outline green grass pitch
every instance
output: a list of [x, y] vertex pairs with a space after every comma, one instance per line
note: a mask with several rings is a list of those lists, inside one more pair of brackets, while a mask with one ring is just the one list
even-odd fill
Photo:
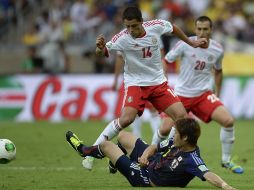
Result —
[[[7, 138], [13, 141], [17, 148], [17, 159], [10, 163], [0, 165], [0, 190], [68, 190], [73, 189], [77, 190], [92, 189], [121, 189], [123, 190], [132, 188], [124, 177], [118, 173], [114, 175], [108, 173], [107, 166], [107, 159], [100, 160], [96, 160], [93, 171], [88, 171], [84, 170], [81, 165], [81, 157], [76, 153], [72, 149], [65, 140], [65, 132], [70, 129], [78, 135], [87, 144], [92, 144], [103, 129], [106, 123], [97, 121], [81, 122], [65, 122], [59, 123], [41, 122], [27, 123], [5, 122], [0, 122], [0, 138]], [[209, 169], [218, 174], [230, 184], [240, 190], [254, 190], [254, 148], [253, 144], [254, 132], [254, 121], [248, 121], [240, 120], [235, 122], [236, 130], [236, 139], [233, 154], [238, 156], [238, 163], [242, 165], [246, 171], [241, 175], [234, 174], [220, 167], [220, 154], [219, 129], [218, 125], [214, 123], [207, 124], [202, 124], [202, 134], [199, 143], [201, 150], [201, 154]], [[186, 188], [198, 190], [207, 189], [216, 189], [209, 184], [196, 178]], [[149, 125], [145, 124], [142, 129], [142, 133], [146, 141], [150, 143], [151, 137], [151, 131]]]

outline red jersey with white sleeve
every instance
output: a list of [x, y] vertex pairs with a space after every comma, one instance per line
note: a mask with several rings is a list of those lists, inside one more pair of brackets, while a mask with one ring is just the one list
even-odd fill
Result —
[[[221, 70], [222, 68], [222, 60], [224, 55], [224, 51], [222, 47], [219, 43], [214, 40], [210, 39], [208, 48], [194, 48], [182, 41], [179, 41], [170, 52], [167, 53], [165, 57], [166, 62], [174, 62], [177, 58], [181, 58], [180, 65], [180, 72], [178, 76], [177, 82], [174, 90], [177, 95], [185, 97], [195, 97], [199, 96], [205, 92], [212, 91], [214, 80], [212, 69]], [[190, 39], [198, 39], [195, 35], [194, 37], [190, 37]]]
[[163, 20], [153, 20], [142, 23], [145, 30], [144, 36], [137, 38], [131, 36], [126, 29], [115, 35], [110, 41], [106, 43], [106, 47], [109, 54], [113, 50], [120, 51], [122, 54], [125, 62], [124, 69], [124, 79], [125, 87], [132, 86], [152, 86], [161, 84], [167, 80], [163, 73], [163, 69], [161, 60], [161, 56], [160, 47], [161, 49], [160, 39], [161, 35], [165, 33], [173, 33], [173, 27], [171, 23], [167, 21]]

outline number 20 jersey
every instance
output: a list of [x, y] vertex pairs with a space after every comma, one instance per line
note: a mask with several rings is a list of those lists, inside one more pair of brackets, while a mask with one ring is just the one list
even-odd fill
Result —
[[[222, 60], [224, 55], [224, 51], [222, 47], [219, 43], [214, 40], [210, 39], [208, 48], [194, 48], [190, 46], [182, 41], [180, 41], [175, 45], [171, 51], [166, 54], [165, 59], [168, 63], [174, 62], [178, 58], [180, 58], [180, 72], [174, 90], [177, 95], [185, 97], [196, 97], [202, 94], [207, 91], [212, 90], [214, 80], [213, 75], [212, 69], [221, 70], [222, 68]], [[194, 40], [198, 37], [194, 36], [189, 38]]]

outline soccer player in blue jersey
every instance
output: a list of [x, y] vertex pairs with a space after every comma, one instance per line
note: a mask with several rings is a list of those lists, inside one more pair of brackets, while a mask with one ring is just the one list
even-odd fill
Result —
[[187, 118], [183, 119], [177, 120], [175, 124], [176, 128], [175, 138], [163, 141], [157, 145], [148, 145], [139, 138], [136, 137], [131, 133], [123, 131], [119, 133], [118, 138], [118, 145], [117, 145], [110, 141], [105, 141], [98, 145], [94, 146], [87, 146], [82, 143], [75, 134], [70, 131], [67, 132], [66, 137], [68, 142], [82, 157], [91, 156], [101, 159], [101, 158], [108, 157], [115, 166], [127, 179], [132, 186], [138, 187], [154, 187], [158, 186], [163, 187], [184, 187], [196, 176], [200, 178], [201, 180], [206, 181], [219, 188], [226, 190], [236, 190], [217, 175], [209, 170], [200, 156], [200, 151], [197, 145], [197, 142], [200, 135], [200, 125], [193, 119]]

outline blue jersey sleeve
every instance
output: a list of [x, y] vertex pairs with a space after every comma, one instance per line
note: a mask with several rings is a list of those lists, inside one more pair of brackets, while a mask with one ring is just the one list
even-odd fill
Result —
[[186, 172], [198, 177], [202, 180], [205, 181], [204, 174], [210, 170], [206, 167], [206, 166], [202, 159], [194, 152], [195, 153], [191, 153], [189, 159], [188, 158], [186, 165], [187, 163]]

